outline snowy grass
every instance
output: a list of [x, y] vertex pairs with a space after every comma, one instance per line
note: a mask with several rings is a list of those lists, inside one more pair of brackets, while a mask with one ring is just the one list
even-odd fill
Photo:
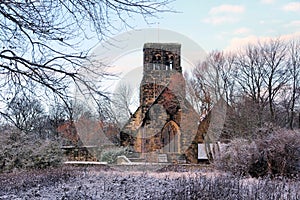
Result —
[[3, 174], [0, 178], [0, 199], [88, 199], [189, 199], [292, 199], [300, 199], [300, 188], [298, 179], [265, 179], [243, 178], [234, 176], [211, 170], [179, 172], [127, 172], [113, 171], [107, 168], [93, 166], [95, 167], [66, 167], [59, 169]]

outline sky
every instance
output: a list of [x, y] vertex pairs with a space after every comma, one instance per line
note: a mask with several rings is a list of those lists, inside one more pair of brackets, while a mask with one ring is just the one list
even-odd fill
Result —
[[[160, 25], [150, 25], [153, 27], [158, 26], [161, 28], [172, 30], [185, 35], [199, 44], [204, 50], [208, 52], [212, 50], [233, 50], [237, 48], [242, 44], [249, 42], [255, 42], [258, 38], [262, 40], [269, 38], [278, 37], [287, 38], [300, 36], [300, 1], [274, 0], [243, 0], [239, 1], [229, 0], [215, 0], [211, 1], [197, 0], [176, 0], [170, 6], [179, 13], [167, 13], [159, 14], [160, 18], [154, 21]], [[149, 27], [149, 25], [139, 25], [140, 28], [144, 28]]]
[[[239, 1], [229, 0], [215, 0], [211, 1], [197, 0], [176, 0], [169, 5], [175, 12], [158, 13], [158, 18], [150, 19], [151, 24], [147, 24], [143, 19], [134, 19], [130, 23], [137, 30], [139, 29], [144, 30], [149, 28], [158, 29], [150, 33], [147, 31], [140, 33], [136, 32], [127, 37], [123, 37], [129, 30], [124, 30], [123, 34], [116, 35], [117, 41], [125, 41], [124, 46], [120, 43], [116, 44], [122, 48], [96, 48], [94, 52], [103, 57], [99, 60], [106, 58], [113, 63], [109, 71], [120, 75], [116, 78], [106, 82], [106, 87], [110, 90], [116, 90], [116, 84], [122, 85], [130, 83], [134, 89], [138, 89], [142, 76], [142, 66], [143, 60], [142, 49], [143, 43], [156, 41], [163, 42], [178, 42], [182, 44], [182, 65], [183, 69], [193, 69], [201, 60], [200, 51], [207, 53], [214, 50], [235, 51], [240, 49], [244, 45], [251, 43], [256, 43], [258, 39], [262, 41], [272, 38], [300, 38], [300, 1], [272, 0], [243, 0]], [[202, 50], [197, 49], [196, 54], [192, 54], [187, 52], [196, 43]], [[172, 31], [172, 38], [168, 38], [168, 31]], [[105, 54], [110, 51], [111, 53]]]
[[[131, 45], [131, 49], [126, 49], [117, 56], [123, 55], [118, 59], [108, 56], [106, 57], [118, 64], [122, 69], [115, 70], [124, 72], [129, 66], [142, 66], [142, 49], [143, 43], [155, 41], [163, 42], [169, 41], [182, 43], [183, 52], [181, 57], [193, 57], [190, 55], [186, 56], [185, 49], [189, 48], [191, 43], [197, 44], [201, 48], [207, 53], [215, 50], [236, 51], [249, 43], [255, 43], [259, 40], [262, 42], [271, 38], [300, 38], [300, 0], [289, 1], [285, 0], [243, 0], [239, 1], [233, 0], [214, 0], [210, 1], [204, 0], [174, 0], [169, 6], [173, 12], [158, 13], [158, 18], [149, 18], [150, 25], [141, 18], [135, 18], [128, 22], [137, 30], [139, 29], [144, 30], [150, 28], [156, 29], [161, 33], [151, 35], [144, 33], [143, 40], [138, 41], [137, 37], [141, 37], [136, 33], [131, 34], [128, 38], [121, 38], [122, 41], [127, 40], [127, 46]], [[174, 32], [172, 40], [168, 40], [168, 36], [164, 35], [166, 30]], [[129, 30], [127, 29], [114, 37], [119, 41], [119, 35], [125, 34]], [[201, 59], [195, 61], [188, 60], [194, 65], [197, 65]], [[184, 41], [178, 34], [186, 37]], [[118, 53], [120, 50], [114, 49], [114, 53]], [[160, 37], [160, 39], [153, 40], [153, 37]], [[135, 49], [138, 54], [132, 54]], [[102, 50], [95, 54], [102, 54]], [[126, 63], [128, 67], [123, 66]], [[114, 45], [119, 47], [119, 44]]]

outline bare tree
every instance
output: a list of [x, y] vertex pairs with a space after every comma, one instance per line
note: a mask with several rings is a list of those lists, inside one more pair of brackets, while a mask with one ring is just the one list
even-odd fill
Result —
[[299, 53], [300, 46], [300, 42], [298, 41], [292, 41], [290, 42], [289, 55], [289, 60], [288, 65], [291, 76], [290, 82], [291, 86], [291, 92], [289, 104], [289, 120], [288, 118], [289, 124], [289, 128], [292, 129], [294, 128], [295, 112], [295, 107], [297, 98], [299, 98], [299, 94], [298, 94], [297, 90], [299, 90], [300, 84], [300, 51]]
[[[233, 104], [234, 100], [235, 87], [234, 70], [233, 66], [235, 59], [235, 55], [231, 54], [224, 54], [224, 52], [214, 51], [207, 55], [205, 60], [196, 67], [193, 72], [193, 76], [188, 81], [188, 90], [189, 98], [193, 104], [197, 105], [193, 107], [199, 108], [198, 111], [201, 115], [205, 115], [210, 112], [212, 108], [218, 109], [222, 112], [226, 112], [227, 106]], [[213, 112], [216, 113], [216, 111]]]
[[[193, 72], [193, 77], [188, 80], [188, 92], [190, 100], [197, 105], [193, 107], [199, 108], [201, 114], [212, 113], [212, 109], [216, 106], [216, 100], [223, 98], [227, 107], [226, 120], [222, 132], [222, 139], [240, 137], [251, 139], [267, 132], [275, 126], [293, 128], [295, 124], [295, 116], [299, 105], [298, 101], [299, 97], [299, 80], [300, 70], [299, 42], [293, 41], [289, 43], [278, 38], [266, 42], [249, 45], [245, 49], [230, 56], [226, 55], [222, 52], [215, 51], [210, 53], [207, 57]], [[207, 134], [206, 142], [217, 137]], [[215, 116], [222, 116], [221, 112]], [[221, 118], [215, 118], [216, 122]]]
[[235, 78], [239, 85], [240, 95], [241, 97], [246, 96], [252, 99], [257, 110], [258, 123], [258, 127], [261, 127], [263, 122], [263, 114], [266, 118], [265, 109], [268, 108], [269, 120], [274, 123], [276, 119], [276, 106], [280, 100], [279, 95], [280, 92], [287, 83], [289, 79], [289, 74], [287, 66], [287, 45], [279, 39], [275, 39], [264, 43], [263, 44], [259, 43], [256, 45], [249, 45], [245, 52], [240, 52], [236, 64], [236, 73]]
[[52, 126], [57, 129], [58, 127], [68, 119], [68, 115], [65, 104], [57, 98], [53, 100], [51, 105], [49, 107], [49, 119]]
[[[91, 65], [95, 65], [89, 57], [89, 50], [98, 42], [117, 33], [123, 29], [117, 27], [130, 27], [129, 21], [133, 18], [141, 17], [147, 21], [150, 18], [161, 12], [169, 11], [168, 6], [169, 0], [160, 1], [154, 0], [139, 1], [137, 0], [105, 0], [101, 1], [93, 0], [68, 0], [64, 1], [56, 0], [45, 0], [41, 1], [31, 0], [22, 1], [14, 0], [9, 1], [5, 0], [0, 2], [0, 81], [1, 97], [0, 102], [5, 103], [11, 100], [16, 92], [21, 89], [38, 96], [43, 91], [47, 94], [54, 93], [62, 98], [68, 96], [68, 89], [71, 83], [78, 85], [84, 85], [87, 90], [81, 92], [92, 92], [96, 95], [105, 95], [96, 82], [88, 76], [97, 72], [90, 70]], [[103, 77], [107, 75], [102, 67], [97, 74], [98, 80], [103, 80]], [[37, 84], [35, 91], [27, 86], [33, 83]], [[92, 45], [88, 45], [90, 39], [94, 39]], [[96, 63], [99, 69], [100, 64]]]
[[[248, 98], [252, 99], [253, 103], [252, 105], [256, 111], [258, 119], [257, 120], [257, 126], [261, 127], [262, 121], [263, 109], [265, 105], [266, 101], [266, 93], [264, 79], [265, 73], [264, 69], [265, 61], [262, 57], [260, 48], [256, 45], [249, 45], [244, 52], [239, 52], [235, 64], [235, 78], [238, 84], [238, 97], [239, 95], [242, 102], [244, 98]], [[253, 112], [248, 114], [254, 114]], [[247, 104], [248, 106], [251, 104]]]
[[44, 110], [40, 102], [36, 99], [31, 98], [24, 96], [15, 96], [9, 103], [8, 108], [5, 114], [6, 119], [7, 119], [11, 122], [18, 128], [23, 131], [27, 133], [34, 131], [35, 131], [39, 128], [41, 128], [39, 125], [44, 114]]
[[194, 71], [195, 76], [197, 80], [203, 89], [207, 92], [209, 92], [210, 96], [214, 102], [215, 99], [216, 100], [220, 99], [223, 94], [223, 88], [221, 87], [222, 83], [220, 77], [220, 72], [219, 67], [224, 65], [223, 54], [220, 52], [212, 52], [207, 56], [206, 60], [199, 65]]
[[218, 151], [218, 145], [216, 145], [222, 132], [226, 114], [227, 110], [227, 106], [233, 102], [233, 96], [235, 81], [233, 78], [233, 64], [235, 59], [233, 55], [226, 55], [222, 52], [216, 51], [212, 51], [206, 58], [199, 66], [197, 66], [193, 72], [194, 77], [190, 82], [189, 88], [193, 88], [193, 93], [194, 99], [198, 99], [198, 104], [202, 106], [200, 114], [208, 114], [210, 122], [208, 129], [204, 136], [205, 146], [206, 150], [209, 160], [213, 161], [213, 157]]
[[271, 120], [273, 123], [275, 120], [275, 101], [277, 96], [279, 92], [288, 81], [289, 79], [289, 75], [287, 65], [287, 45], [283, 42], [278, 39], [272, 40], [267, 43], [260, 45], [262, 56], [264, 63], [263, 74], [264, 72], [263, 81], [266, 83], [269, 108]]
[[255, 102], [259, 103], [264, 99], [263, 82], [263, 77], [264, 75], [263, 70], [264, 62], [262, 58], [260, 50], [258, 46], [251, 45], [247, 46], [247, 47], [245, 52], [240, 52], [236, 63], [236, 72], [235, 77], [239, 84], [241, 90]]
[[134, 114], [132, 113], [136, 111], [131, 108], [132, 106], [137, 107], [138, 105], [138, 100], [134, 98], [134, 91], [131, 85], [129, 84], [123, 84], [118, 87], [114, 95], [113, 104], [114, 109], [115, 107], [116, 119], [117, 117], [119, 124], [120, 122], [120, 127]]
[[186, 76], [187, 82], [187, 98], [192, 105], [200, 115], [205, 115], [208, 113], [212, 106], [212, 102], [211, 97], [209, 92], [206, 88], [202, 81], [198, 81], [202, 79], [195, 78], [195, 74], [192, 74], [194, 75], [190, 78]]

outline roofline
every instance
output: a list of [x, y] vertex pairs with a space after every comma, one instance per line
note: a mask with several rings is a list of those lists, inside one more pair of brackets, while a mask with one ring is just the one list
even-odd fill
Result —
[[158, 48], [163, 49], [167, 47], [168, 48], [173, 47], [180, 48], [181, 46], [181, 44], [179, 43], [145, 43], [143, 48], [145, 49], [146, 48]]

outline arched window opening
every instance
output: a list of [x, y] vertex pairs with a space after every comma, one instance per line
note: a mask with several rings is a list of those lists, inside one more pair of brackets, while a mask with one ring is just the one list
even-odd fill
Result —
[[161, 59], [161, 55], [159, 53], [155, 53], [152, 57], [153, 70], [160, 70]]
[[170, 70], [173, 70], [173, 62], [174, 58], [172, 54], [169, 58], [170, 68]]
[[173, 121], [169, 121], [164, 127], [162, 133], [162, 145], [163, 149], [162, 149], [164, 153], [174, 153], [174, 152], [178, 153], [180, 150], [180, 131], [178, 125]]
[[173, 54], [166, 54], [164, 57], [164, 62], [166, 71], [167, 70], [173, 70], [174, 66], [173, 68], [174, 62], [174, 58]]

